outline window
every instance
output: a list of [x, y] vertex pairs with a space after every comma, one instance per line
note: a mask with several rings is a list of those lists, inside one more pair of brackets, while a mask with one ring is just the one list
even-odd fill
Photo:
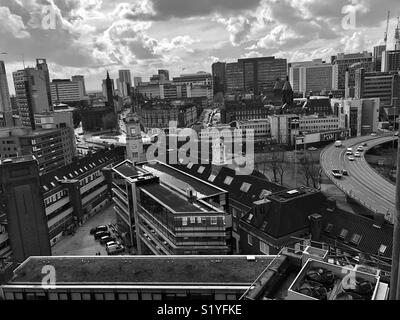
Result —
[[358, 234], [354, 234], [351, 240], [352, 243], [356, 245], [358, 245], [360, 243], [362, 236]]
[[344, 239], [345, 239], [346, 235], [347, 237], [348, 231], [347, 229], [342, 229], [341, 233], [339, 234], [339, 238]]
[[227, 176], [224, 181], [224, 184], [229, 185], [232, 183], [233, 179], [233, 177]]
[[197, 171], [200, 175], [201, 174], [204, 172], [205, 168], [204, 166], [200, 166]]
[[189, 162], [187, 166], [188, 169], [191, 169], [193, 167], [193, 163], [191, 162]]
[[190, 217], [190, 223], [193, 224], [196, 222], [196, 217]]
[[212, 217], [211, 220], [211, 225], [217, 225], [217, 217]]
[[253, 246], [253, 239], [251, 235], [249, 233], [247, 239], [248, 237], [248, 244], [252, 246]]
[[260, 251], [265, 254], [268, 255], [269, 253], [269, 246], [267, 244], [262, 241], [260, 241]]
[[244, 182], [241, 187], [240, 190], [243, 192], [248, 192], [251, 186], [251, 184]]
[[215, 175], [211, 174], [208, 179], [208, 181], [213, 182], [214, 182], [214, 181], [216, 177]]
[[183, 226], [187, 226], [187, 217], [183, 217], [182, 220], [182, 224]]
[[379, 254], [384, 254], [387, 248], [388, 247], [382, 244], [381, 245], [379, 249]]
[[237, 216], [237, 214], [236, 209], [232, 208], [232, 215], [235, 219]]

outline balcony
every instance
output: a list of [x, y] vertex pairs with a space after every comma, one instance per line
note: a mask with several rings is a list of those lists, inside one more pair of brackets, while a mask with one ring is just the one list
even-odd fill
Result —
[[101, 176], [96, 179], [92, 181], [85, 185], [86, 186], [81, 187], [80, 192], [82, 194], [99, 184], [106, 180], [104, 176]]
[[65, 196], [56, 202], [45, 209], [46, 215], [47, 216], [53, 212], [57, 210], [70, 202], [69, 196]]
[[71, 207], [69, 208], [55, 217], [56, 218], [51, 219], [48, 223], [48, 227], [49, 229], [54, 225], [65, 218], [73, 213], [73, 208]]
[[89, 202], [99, 195], [103, 192], [107, 190], [108, 186], [106, 185], [105, 185], [100, 188], [96, 190], [89, 195], [82, 199], [82, 206], [84, 206]]

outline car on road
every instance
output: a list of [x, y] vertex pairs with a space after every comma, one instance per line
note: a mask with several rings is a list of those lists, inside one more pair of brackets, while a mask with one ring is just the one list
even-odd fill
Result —
[[108, 231], [108, 227], [104, 225], [99, 226], [95, 227], [90, 230], [90, 234], [92, 235], [98, 232], [104, 231]]
[[96, 232], [94, 236], [95, 239], [98, 240], [106, 236], [111, 236], [110, 232], [106, 231], [99, 231], [101, 232]]
[[361, 153], [360, 152], [356, 152], [354, 155], [354, 156], [359, 158], [360, 156], [361, 158]]
[[399, 132], [397, 132], [393, 135], [398, 136], [399, 136]]
[[348, 176], [349, 175], [347, 170], [342, 170], [342, 175], [344, 176]]
[[371, 136], [377, 136], [377, 134], [375, 133], [371, 133]]
[[314, 147], [311, 147], [307, 149], [310, 151], [317, 151], [318, 149]]
[[341, 171], [337, 169], [333, 169], [332, 172], [332, 174], [334, 177], [339, 179], [342, 178], [342, 173]]
[[100, 244], [104, 245], [109, 242], [117, 240], [113, 237], [109, 236], [105, 236], [100, 239]]
[[339, 140], [335, 142], [335, 147], [342, 147], [342, 141]]
[[365, 150], [364, 149], [362, 146], [359, 146], [357, 149], [357, 151], [361, 152]]
[[353, 155], [353, 152], [351, 151], [346, 151], [346, 155], [349, 156]]
[[354, 156], [349, 156], [348, 159], [350, 161], [354, 161], [355, 160]]
[[363, 147], [367, 147], [369, 145], [365, 142], [360, 145]]

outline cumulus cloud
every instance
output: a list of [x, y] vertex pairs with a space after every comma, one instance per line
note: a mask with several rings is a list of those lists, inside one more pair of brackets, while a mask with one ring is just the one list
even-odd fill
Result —
[[0, 33], [4, 34], [9, 33], [13, 36], [18, 39], [22, 39], [30, 37], [30, 35], [28, 31], [26, 31], [26, 28], [21, 17], [17, 15], [11, 13], [9, 8], [5, 7], [0, 7]]

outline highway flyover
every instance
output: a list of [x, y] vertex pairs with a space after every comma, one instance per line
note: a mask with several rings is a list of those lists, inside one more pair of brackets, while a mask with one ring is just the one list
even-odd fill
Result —
[[[393, 218], [395, 211], [395, 185], [380, 175], [369, 165], [364, 157], [364, 153], [369, 149], [375, 146], [392, 140], [397, 138], [387, 134], [386, 135], [370, 136], [365, 136], [342, 141], [343, 147], [335, 147], [333, 144], [327, 147], [321, 152], [320, 161], [323, 170], [332, 182], [348, 196], [355, 200], [363, 206], [375, 213], [379, 213], [384, 215], [386, 220], [393, 223]], [[362, 153], [360, 158], [355, 157], [355, 161], [350, 161], [346, 155], [347, 148], [352, 148], [354, 153], [359, 145], [365, 142], [367, 145]], [[344, 176], [339, 179], [333, 177], [332, 172], [333, 169], [343, 170], [347, 170], [349, 176]]]

